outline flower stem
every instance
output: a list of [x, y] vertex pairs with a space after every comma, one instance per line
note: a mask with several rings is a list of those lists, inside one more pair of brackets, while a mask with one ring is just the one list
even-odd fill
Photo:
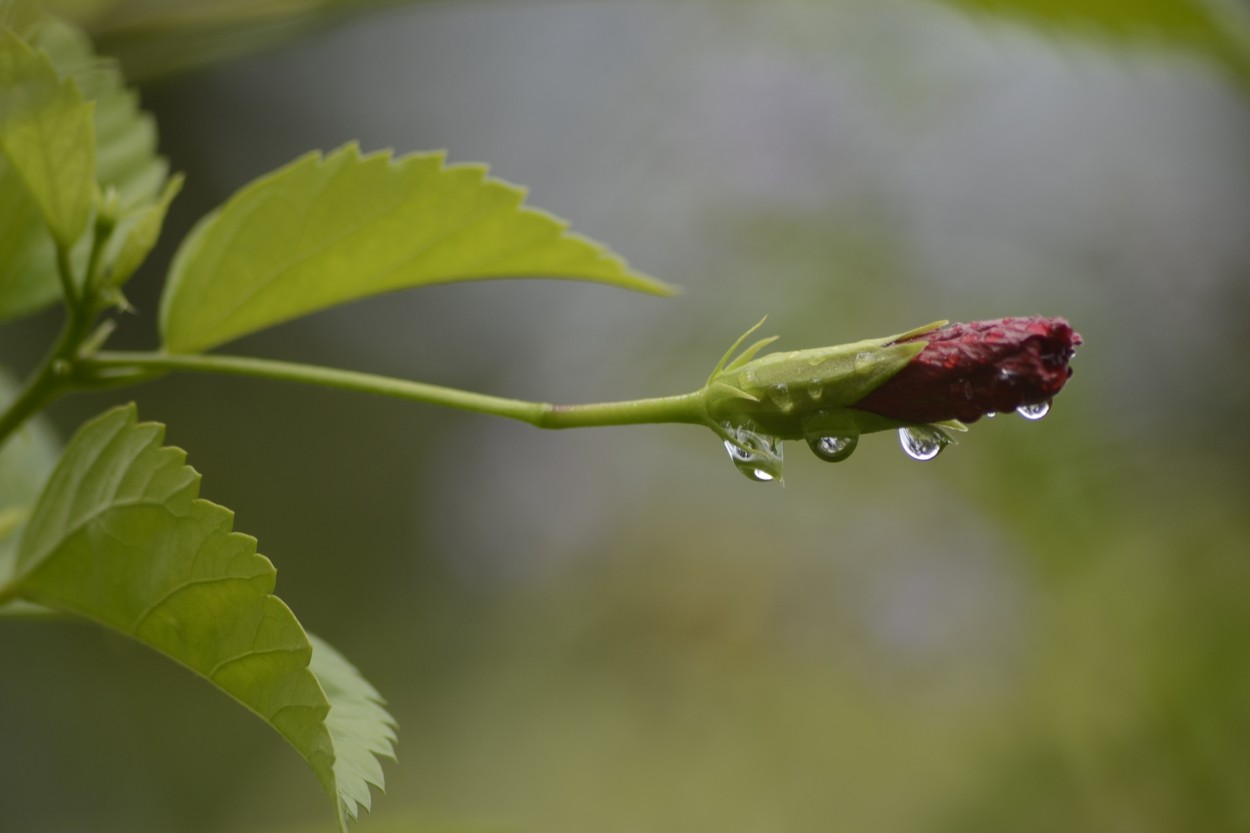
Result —
[[683, 395], [616, 402], [570, 405], [561, 405], [505, 398], [367, 373], [257, 358], [216, 355], [102, 351], [76, 362], [78, 376], [101, 381], [122, 377], [134, 379], [152, 378], [174, 371], [221, 374], [290, 381], [381, 395], [514, 419], [542, 428], [554, 429], [649, 423], [703, 423], [707, 419], [701, 390]]

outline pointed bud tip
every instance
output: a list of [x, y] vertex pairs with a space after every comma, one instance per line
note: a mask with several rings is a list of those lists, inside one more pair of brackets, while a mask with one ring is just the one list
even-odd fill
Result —
[[855, 408], [905, 422], [929, 423], [955, 419], [970, 424], [988, 413], [1009, 412], [1021, 406], [1047, 402], [1058, 393], [1072, 374], [1069, 362], [1082, 339], [1063, 318], [1031, 316], [952, 324], [924, 334], [902, 338], [899, 342], [926, 341], [926, 347], [890, 379], [856, 403]]

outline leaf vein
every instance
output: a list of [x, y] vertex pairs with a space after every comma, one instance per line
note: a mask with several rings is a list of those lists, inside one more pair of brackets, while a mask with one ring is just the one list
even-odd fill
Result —
[[[383, 211], [348, 227], [340, 234], [329, 236], [317, 245], [307, 249], [298, 256], [273, 269], [244, 291], [237, 294], [232, 304], [224, 308], [218, 318], [218, 322], [229, 319], [253, 300], [256, 296], [265, 291], [283, 276], [357, 235], [369, 230], [371, 226], [403, 208], [407, 201], [401, 199]], [[303, 231], [311, 214], [311, 207], [315, 202], [315, 198], [308, 201], [308, 207], [304, 210], [299, 238], [303, 236]], [[320, 184], [320, 190], [324, 192], [329, 186], [329, 181]]]
[[297, 647], [284, 647], [261, 650], [251, 649], [243, 653], [222, 660], [208, 672], [206, 676], [215, 681], [219, 672], [230, 665], [247, 659], [251, 657], [282, 653], [301, 654], [301, 649]]
[[141, 612], [131, 627], [131, 633], [137, 633], [150, 615], [184, 591], [196, 587], [233, 581], [248, 582], [256, 576], [238, 575], [223, 575], [203, 578], [186, 580], [166, 592]]

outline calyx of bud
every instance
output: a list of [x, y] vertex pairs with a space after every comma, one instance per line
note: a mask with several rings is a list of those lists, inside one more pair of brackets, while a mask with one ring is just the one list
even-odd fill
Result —
[[760, 350], [775, 341], [775, 337], [759, 340], [730, 360], [744, 341], [762, 325], [762, 321], [738, 339], [716, 366], [703, 391], [708, 416], [715, 425], [749, 425], [760, 432], [784, 439], [800, 439], [810, 434], [814, 423], [829, 431], [835, 425], [847, 435], [878, 431], [906, 424], [888, 417], [853, 409], [856, 403], [895, 376], [926, 348], [925, 336], [948, 323], [943, 320], [894, 335], [828, 347], [771, 353], [755, 359]]

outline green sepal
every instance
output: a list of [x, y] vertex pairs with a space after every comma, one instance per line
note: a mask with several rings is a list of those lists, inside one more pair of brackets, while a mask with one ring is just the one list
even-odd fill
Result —
[[[719, 360], [709, 376], [708, 381], [709, 385], [714, 378], [724, 370], [735, 352], [739, 349], [744, 342], [766, 322], [768, 316], [764, 316], [755, 324], [738, 337], [735, 341], [725, 352]], [[737, 364], [741, 362], [742, 355], [733, 363]]]
[[856, 410], [852, 407], [874, 389], [888, 381], [928, 345], [926, 341], [897, 342], [926, 334], [948, 323], [941, 320], [895, 335], [829, 347], [771, 353], [759, 358], [751, 358], [754, 351], [770, 342], [766, 339], [742, 354], [750, 360], [725, 363], [724, 359], [704, 390], [708, 417], [715, 424], [749, 425], [785, 440], [805, 437], [804, 425], [817, 415], [828, 421], [835, 412], [846, 410], [845, 419], [852, 420], [862, 434], [904, 426], [905, 423]]

